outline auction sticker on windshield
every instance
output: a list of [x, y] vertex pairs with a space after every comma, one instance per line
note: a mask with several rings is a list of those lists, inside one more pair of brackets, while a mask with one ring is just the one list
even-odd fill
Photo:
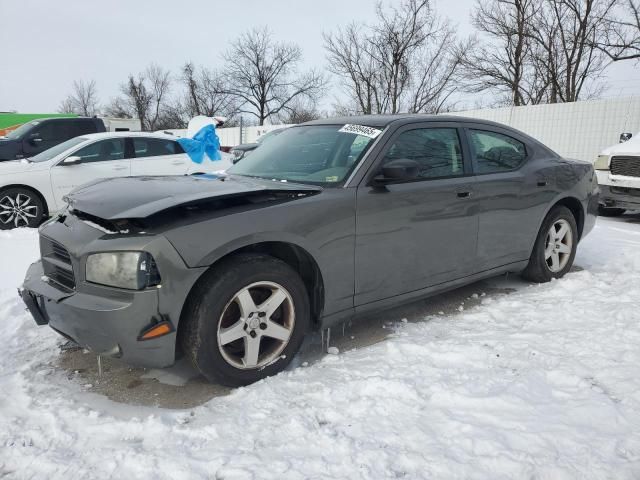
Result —
[[350, 133], [365, 136], [373, 139], [380, 135], [382, 131], [378, 129], [366, 126], [350, 124], [346, 124], [338, 131], [344, 133]]

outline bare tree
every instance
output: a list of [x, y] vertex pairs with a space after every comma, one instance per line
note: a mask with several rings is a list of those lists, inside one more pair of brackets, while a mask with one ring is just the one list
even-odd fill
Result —
[[531, 38], [537, 43], [539, 53], [537, 59], [547, 73], [549, 84], [549, 102], [573, 102], [581, 98], [597, 96], [604, 87], [599, 81], [610, 62], [608, 56], [597, 46], [606, 36], [616, 6], [620, 0], [544, 0], [540, 23], [537, 31], [530, 31]]
[[284, 112], [278, 115], [278, 119], [285, 124], [298, 124], [322, 118], [323, 115], [319, 112], [316, 103], [311, 101], [296, 100], [290, 104], [289, 108]]
[[606, 28], [604, 37], [595, 45], [614, 61], [633, 60], [640, 60], [640, 2], [636, 0], [627, 0], [621, 6], [622, 11], [619, 16], [612, 18]]
[[494, 0], [489, 2], [478, 0], [472, 16], [472, 25], [489, 40], [484, 42], [473, 39], [465, 45], [460, 55], [468, 89], [473, 92], [492, 90], [508, 94], [509, 98], [508, 103], [515, 105], [535, 104], [544, 100], [544, 92], [548, 84], [545, 73], [536, 62], [535, 50], [531, 37], [532, 32], [539, 28], [539, 19], [542, 9], [541, 0]]
[[633, 21], [622, 20], [617, 10], [623, 1], [629, 3], [628, 18], [637, 18], [636, 0], [492, 0], [485, 2], [478, 1], [473, 17], [474, 26], [490, 40], [464, 52], [463, 63], [470, 91], [487, 91], [508, 92], [511, 104], [518, 105], [541, 103], [570, 102], [599, 95], [605, 86], [601, 79], [613, 59], [624, 59], [631, 55], [635, 40], [632, 31]]
[[66, 99], [62, 101], [58, 112], [65, 113], [72, 113], [83, 116], [95, 116], [98, 112], [98, 102], [96, 84], [94, 80], [88, 81], [79, 80], [73, 82], [72, 92]]
[[242, 35], [232, 43], [230, 49], [225, 53], [224, 58], [228, 65], [226, 71], [230, 86], [229, 91], [240, 103], [240, 112], [255, 116], [261, 126], [265, 120], [287, 110], [295, 99], [304, 98], [315, 99], [320, 95], [326, 82], [321, 74], [312, 70], [299, 75], [298, 66], [302, 58], [302, 51], [298, 45], [274, 42], [270, 32], [266, 27], [262, 29], [254, 29]]
[[377, 23], [370, 26], [355, 23], [324, 36], [331, 71], [339, 76], [356, 110], [361, 113], [397, 113], [402, 111], [423, 112], [435, 112], [441, 110], [455, 87], [455, 77], [459, 62], [454, 50], [455, 38], [453, 29], [448, 22], [438, 17], [433, 9], [431, 0], [403, 0], [399, 5], [386, 8], [380, 2], [377, 6]]
[[237, 115], [239, 108], [237, 98], [230, 93], [231, 88], [228, 83], [228, 79], [223, 73], [202, 68], [198, 69], [191, 63], [187, 63], [183, 66], [181, 80], [186, 90], [184, 104], [185, 114], [190, 118], [197, 115], [214, 116], [225, 116], [231, 121]]
[[166, 120], [169, 107], [169, 93], [171, 86], [171, 79], [170, 72], [157, 65], [152, 64], [143, 72], [136, 76], [130, 74], [126, 83], [121, 86], [122, 96], [112, 100], [107, 109], [107, 113], [116, 116], [128, 116], [140, 119], [143, 130], [151, 131], [163, 128], [180, 128], [166, 126]]
[[329, 70], [340, 77], [344, 88], [350, 101], [356, 105], [351, 106], [337, 105], [336, 111], [342, 113], [361, 113], [366, 114], [381, 113], [379, 98], [383, 95], [377, 77], [376, 63], [373, 57], [367, 49], [368, 37], [365, 26], [360, 24], [352, 23], [344, 29], [339, 29], [331, 34], [325, 34], [325, 48], [328, 52]]

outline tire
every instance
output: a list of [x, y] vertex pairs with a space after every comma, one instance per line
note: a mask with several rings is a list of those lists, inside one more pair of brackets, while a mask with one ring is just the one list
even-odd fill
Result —
[[0, 190], [0, 230], [7, 230], [20, 227], [29, 227], [34, 228], [39, 226], [44, 216], [44, 206], [42, 200], [34, 191], [17, 187]]
[[[209, 381], [235, 387], [249, 384], [282, 371], [289, 363], [302, 344], [303, 339], [310, 326], [310, 310], [308, 294], [302, 280], [296, 271], [283, 261], [266, 255], [244, 254], [233, 256], [206, 274], [189, 296], [181, 322], [186, 322], [179, 339], [183, 351], [195, 366]], [[268, 299], [276, 303], [277, 309], [269, 308]], [[258, 354], [253, 355], [257, 344]]]
[[[523, 273], [523, 278], [539, 283], [547, 282], [554, 278], [561, 278], [571, 269], [575, 257], [578, 240], [578, 231], [576, 221], [571, 211], [563, 206], [555, 206], [548, 214], [543, 222], [539, 232], [528, 264]], [[552, 226], [555, 232], [554, 243], [550, 242], [552, 234]], [[564, 228], [567, 228], [567, 233], [560, 239], [556, 238], [564, 233]]]
[[598, 214], [599, 216], [608, 217], [616, 217], [620, 216], [625, 213], [626, 210], [621, 208], [607, 208], [600, 205], [598, 208]]

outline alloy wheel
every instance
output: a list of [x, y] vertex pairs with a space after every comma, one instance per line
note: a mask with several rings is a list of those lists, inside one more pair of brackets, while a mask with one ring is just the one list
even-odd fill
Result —
[[564, 219], [557, 219], [551, 226], [547, 234], [544, 253], [547, 266], [551, 272], [556, 273], [562, 271], [566, 266], [570, 259], [573, 247], [573, 233], [569, 222]]
[[276, 283], [264, 281], [254, 283], [240, 290], [225, 307], [218, 324], [218, 347], [222, 356], [226, 362], [238, 369], [253, 369], [267, 365], [277, 360], [289, 341], [293, 332], [295, 323], [295, 309], [291, 295], [284, 287]]
[[23, 193], [18, 193], [14, 195], [5, 195], [0, 200], [0, 221], [2, 224], [9, 225], [13, 224], [14, 227], [29, 226], [30, 221], [38, 217], [38, 206], [32, 203], [32, 197]]

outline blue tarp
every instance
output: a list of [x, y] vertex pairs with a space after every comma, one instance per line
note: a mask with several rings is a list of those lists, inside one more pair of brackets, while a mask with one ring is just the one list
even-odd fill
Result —
[[221, 160], [219, 136], [217, 136], [214, 125], [206, 125], [195, 134], [193, 138], [179, 138], [178, 142], [194, 163], [200, 164], [203, 162], [205, 153], [211, 161]]

